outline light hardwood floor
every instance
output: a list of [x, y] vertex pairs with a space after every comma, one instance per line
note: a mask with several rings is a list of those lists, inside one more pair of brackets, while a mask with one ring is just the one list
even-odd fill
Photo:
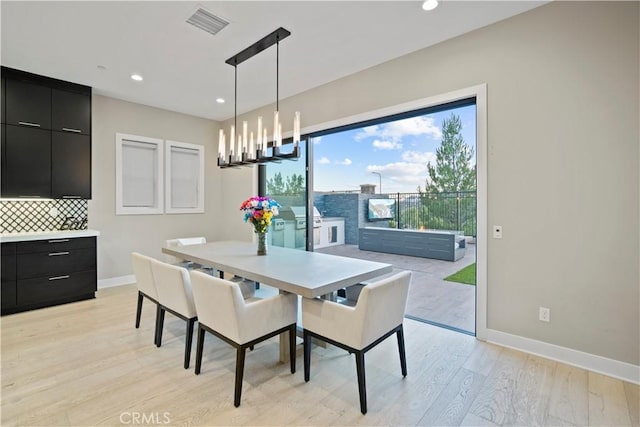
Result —
[[640, 426], [639, 386], [524, 353], [483, 343], [469, 336], [406, 319], [405, 324], [408, 377], [402, 378], [395, 339], [389, 339], [366, 354], [368, 415], [360, 414], [354, 357], [334, 347], [313, 349], [310, 383], [304, 383], [301, 353], [298, 357], [298, 371], [291, 376], [288, 365], [278, 363], [278, 340], [266, 341], [247, 354], [241, 407], [233, 407], [235, 352], [231, 347], [207, 334], [201, 375], [193, 373], [195, 347], [190, 370], [183, 370], [184, 322], [167, 314], [162, 349], [153, 345], [154, 309], [145, 303], [140, 330], [134, 328], [136, 293], [134, 285], [100, 290], [96, 299], [1, 318], [1, 425], [81, 426], [100, 425], [158, 425], [444, 425], [565, 425]]
[[467, 249], [463, 258], [455, 262], [369, 251], [360, 250], [358, 245], [337, 245], [316, 250], [318, 252], [392, 264], [395, 269], [406, 270], [411, 270], [413, 273], [406, 313], [407, 315], [467, 331], [473, 334], [475, 330], [475, 315], [476, 293], [475, 286], [446, 281], [444, 278], [471, 264], [476, 262], [476, 244], [467, 244]]

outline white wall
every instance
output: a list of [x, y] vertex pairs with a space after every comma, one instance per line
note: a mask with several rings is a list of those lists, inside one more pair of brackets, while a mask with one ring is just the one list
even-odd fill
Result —
[[[488, 86], [488, 225], [499, 224], [504, 227], [504, 239], [488, 241], [488, 328], [640, 366], [640, 349], [639, 152], [639, 4], [635, 2], [554, 2], [524, 14], [372, 68], [280, 102], [282, 117], [291, 117], [294, 109], [302, 111], [304, 127], [484, 83]], [[223, 180], [235, 184], [223, 187], [223, 199], [233, 201], [255, 190], [251, 169], [223, 172]], [[539, 305], [551, 308], [551, 323], [537, 321]], [[270, 117], [272, 105], [249, 114]]]
[[[162, 259], [160, 249], [166, 239], [202, 235], [211, 240], [220, 238], [224, 226], [220, 224], [219, 212], [222, 199], [221, 174], [216, 165], [218, 124], [212, 121], [106, 97], [94, 95], [92, 109], [92, 199], [89, 203], [89, 227], [101, 231], [98, 240], [98, 279], [109, 279], [132, 274], [130, 252], [136, 251]], [[205, 214], [164, 215], [115, 215], [115, 136], [117, 132], [197, 144], [205, 146]]]

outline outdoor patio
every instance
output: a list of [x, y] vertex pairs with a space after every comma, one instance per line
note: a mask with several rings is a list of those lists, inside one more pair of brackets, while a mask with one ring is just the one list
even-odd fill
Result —
[[473, 333], [475, 332], [475, 286], [446, 281], [443, 279], [476, 261], [475, 244], [467, 243], [465, 256], [459, 260], [454, 262], [360, 250], [357, 245], [345, 245], [333, 246], [315, 250], [319, 252], [386, 263], [393, 265], [395, 269], [409, 270], [413, 271], [413, 277], [406, 314], [413, 317], [445, 325]]

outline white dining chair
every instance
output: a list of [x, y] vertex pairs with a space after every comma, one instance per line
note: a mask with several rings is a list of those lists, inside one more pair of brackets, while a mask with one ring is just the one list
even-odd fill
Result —
[[259, 300], [245, 300], [237, 283], [207, 275], [193, 270], [191, 276], [195, 303], [199, 321], [198, 325], [195, 375], [200, 374], [202, 361], [205, 332], [210, 333], [236, 348], [234, 406], [239, 407], [241, 400], [242, 387], [246, 349], [267, 339], [287, 331], [289, 331], [290, 371], [295, 374], [295, 348], [297, 309], [297, 295], [286, 293]]
[[186, 322], [186, 332], [184, 362], [184, 368], [188, 369], [190, 362], [190, 358], [194, 325], [197, 318], [190, 281], [190, 277], [187, 269], [155, 260], [154, 259], [151, 266], [156, 285], [160, 307], [158, 321], [156, 343], [157, 347], [161, 347], [165, 312], [167, 311]]
[[[203, 266], [197, 263], [175, 257], [170, 255], [166, 255], [166, 262], [189, 269], [199, 270], [212, 275], [218, 274], [222, 275], [222, 272], [217, 272], [214, 268], [207, 266]], [[181, 247], [202, 244], [206, 244], [207, 242], [205, 237], [190, 237], [188, 238], [181, 238], [169, 239], [165, 241], [165, 247]]]
[[355, 355], [361, 412], [366, 415], [367, 409], [364, 355], [368, 351], [393, 334], [397, 335], [402, 375], [406, 378], [407, 372], [403, 328], [403, 320], [411, 278], [411, 271], [403, 271], [366, 285], [362, 288], [356, 305], [352, 307], [323, 299], [302, 298], [302, 312], [304, 351], [304, 369], [305, 383], [310, 380], [310, 365], [311, 339], [315, 338], [346, 350]]
[[136, 314], [135, 327], [139, 329], [144, 297], [156, 305], [156, 316], [154, 332], [154, 343], [156, 343], [160, 307], [158, 300], [157, 292], [152, 272], [151, 266], [153, 259], [149, 257], [133, 251], [131, 255], [133, 271], [136, 279], [136, 285], [138, 289], [137, 307]]

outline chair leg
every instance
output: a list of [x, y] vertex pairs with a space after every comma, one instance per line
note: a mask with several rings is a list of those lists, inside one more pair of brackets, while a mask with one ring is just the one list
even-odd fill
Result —
[[365, 374], [364, 357], [364, 353], [361, 351], [357, 351], [355, 352], [358, 383], [361, 410], [362, 414], [367, 414], [366, 389]]
[[193, 333], [194, 325], [196, 318], [191, 319], [187, 320], [185, 345], [184, 368], [187, 369], [189, 368]]
[[311, 338], [306, 328], [303, 332], [303, 341], [304, 363], [304, 376], [305, 382], [308, 382], [310, 378], [310, 362], [311, 342]]
[[290, 366], [291, 372], [293, 375], [296, 371], [296, 324], [293, 324], [289, 330], [289, 344], [290, 362]]
[[165, 314], [165, 310], [160, 305], [159, 312], [158, 325], [156, 337], [156, 345], [157, 347], [161, 347], [162, 337], [163, 327]]
[[202, 328], [200, 323], [198, 327], [197, 344], [196, 358], [195, 373], [197, 376], [201, 370], [201, 366], [203, 351], [203, 347], [205, 335], [206, 331]]
[[246, 347], [242, 346], [237, 349], [236, 365], [235, 382], [234, 402], [234, 406], [236, 407], [240, 406], [244, 368], [245, 356], [246, 351]]
[[406, 361], [405, 348], [403, 330], [402, 324], [397, 332], [397, 337], [399, 353], [400, 357], [401, 369], [403, 377], [407, 377], [407, 370]]
[[139, 328], [140, 323], [141, 315], [143, 300], [143, 294], [139, 291], [138, 290], [137, 306], [135, 328]]
[[158, 335], [160, 328], [161, 307], [160, 304], [156, 304], [156, 318], [155, 322], [154, 339], [154, 344], [158, 346]]

